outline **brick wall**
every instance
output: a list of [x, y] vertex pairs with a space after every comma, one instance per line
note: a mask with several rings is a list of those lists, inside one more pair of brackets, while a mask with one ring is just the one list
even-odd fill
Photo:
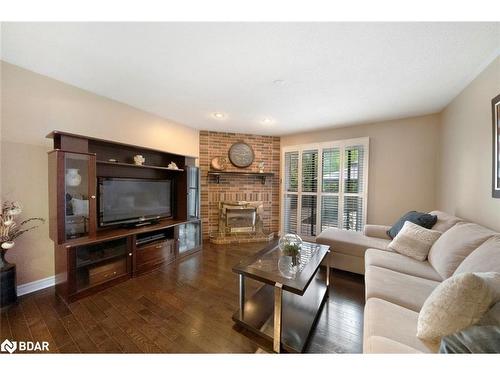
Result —
[[[280, 137], [275, 137], [206, 131], [200, 131], [200, 155], [199, 164], [201, 172], [201, 212], [204, 238], [208, 238], [210, 232], [218, 231], [218, 207], [219, 201], [263, 201], [264, 207], [263, 223], [265, 231], [277, 233], [279, 229], [280, 159]], [[220, 184], [216, 183], [213, 177], [209, 179], [207, 174], [210, 169], [210, 163], [213, 157], [224, 156], [228, 158], [228, 152], [231, 145], [239, 141], [244, 141], [252, 147], [255, 155], [254, 162], [249, 168], [240, 169], [228, 162], [227, 171], [247, 171], [258, 172], [258, 162], [265, 161], [265, 172], [274, 172], [274, 177], [267, 177], [264, 186], [260, 179], [252, 176], [242, 176], [220, 177]]]

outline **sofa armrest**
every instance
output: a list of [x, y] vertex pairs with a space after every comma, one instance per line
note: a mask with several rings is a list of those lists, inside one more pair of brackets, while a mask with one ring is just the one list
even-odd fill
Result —
[[390, 240], [391, 238], [387, 235], [387, 231], [391, 228], [390, 226], [382, 225], [372, 225], [368, 224], [364, 226], [364, 235], [368, 236], [369, 237], [373, 237]]

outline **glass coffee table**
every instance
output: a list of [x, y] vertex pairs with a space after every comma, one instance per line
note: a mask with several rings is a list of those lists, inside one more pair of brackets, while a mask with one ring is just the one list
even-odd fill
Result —
[[[270, 244], [256, 254], [243, 260], [233, 267], [233, 271], [239, 275], [239, 309], [233, 316], [234, 321], [245, 328], [272, 342], [274, 352], [303, 352], [325, 301], [328, 296], [329, 278], [329, 266], [326, 267], [326, 277], [319, 274], [319, 269], [322, 262], [327, 257], [329, 246], [312, 243], [304, 242], [302, 246], [299, 269], [295, 274], [287, 272], [283, 265], [281, 256], [277, 243]], [[265, 284], [249, 299], [245, 298], [245, 277], [251, 278]]]

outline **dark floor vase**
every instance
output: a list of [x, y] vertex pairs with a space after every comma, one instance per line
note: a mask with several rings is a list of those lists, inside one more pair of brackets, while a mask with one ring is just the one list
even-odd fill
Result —
[[5, 259], [5, 251], [0, 249], [0, 308], [2, 309], [6, 308], [17, 301], [16, 282], [16, 268], [15, 264], [8, 263]]

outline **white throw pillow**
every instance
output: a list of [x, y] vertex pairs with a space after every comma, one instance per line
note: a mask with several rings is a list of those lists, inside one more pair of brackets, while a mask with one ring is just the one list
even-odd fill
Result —
[[442, 233], [437, 231], [427, 229], [420, 226], [409, 221], [406, 221], [402, 229], [388, 246], [388, 248], [393, 250], [399, 253], [420, 261], [424, 261], [427, 257], [430, 250], [435, 241], [440, 237]]
[[430, 295], [425, 302], [418, 316], [417, 331], [417, 337], [424, 340], [434, 341], [438, 341], [444, 336], [455, 333], [462, 330], [479, 321], [494, 302], [492, 290], [489, 288], [493, 285], [492, 280], [500, 281], [500, 274], [496, 273], [496, 277], [484, 277], [486, 273], [462, 273], [447, 279], [440, 284]]

